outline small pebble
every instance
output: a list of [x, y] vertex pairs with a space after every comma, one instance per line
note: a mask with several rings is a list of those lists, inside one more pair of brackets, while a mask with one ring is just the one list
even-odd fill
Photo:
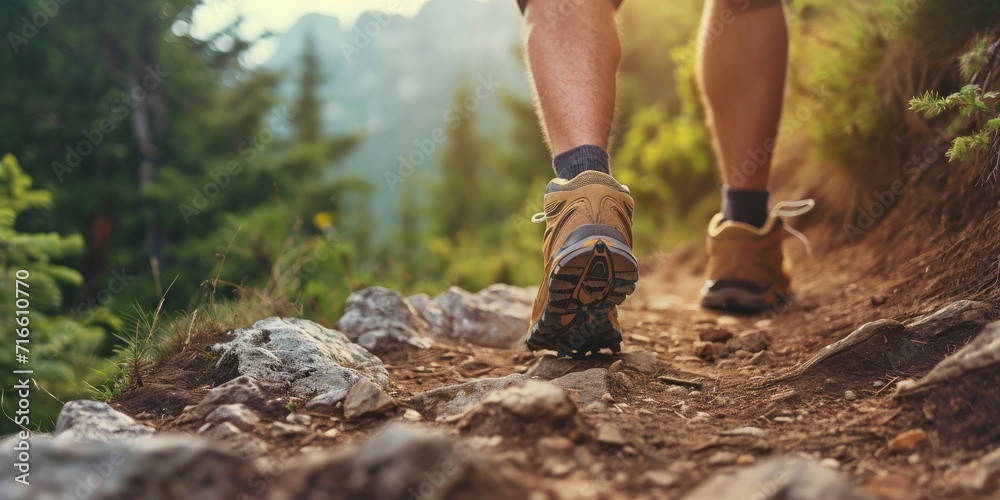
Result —
[[820, 465], [837, 471], [840, 467], [839, 461], [833, 458], [826, 458], [820, 461]]
[[646, 471], [644, 475], [649, 482], [660, 487], [669, 487], [675, 485], [678, 480], [677, 474], [663, 471]]
[[844, 398], [848, 401], [854, 401], [858, 399], [858, 397], [856, 393], [850, 390], [846, 390], [844, 394]]
[[880, 388], [884, 386], [885, 386], [885, 382], [881, 381], [876, 381], [874, 382], [873, 383], [873, 387], [876, 388]]
[[292, 424], [306, 425], [306, 426], [310, 425], [311, 421], [311, 417], [309, 415], [298, 413], [291, 413], [286, 417], [286, 421]]
[[926, 433], [920, 429], [912, 429], [898, 435], [889, 441], [888, 448], [890, 452], [908, 452], [913, 450], [919, 445], [926, 440]]
[[739, 455], [733, 452], [722, 451], [718, 451], [712, 455], [708, 458], [708, 463], [712, 465], [729, 465], [735, 463], [739, 459]]

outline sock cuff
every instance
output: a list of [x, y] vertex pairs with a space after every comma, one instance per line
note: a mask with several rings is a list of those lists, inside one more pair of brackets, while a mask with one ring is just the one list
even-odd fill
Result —
[[722, 191], [722, 201], [721, 212], [725, 220], [743, 222], [758, 227], [762, 227], [766, 221], [768, 216], [769, 189], [739, 189], [723, 184]]
[[601, 147], [594, 145], [580, 145], [557, 155], [553, 159], [553, 168], [557, 177], [568, 180], [585, 171], [594, 170], [610, 174], [610, 158], [608, 153]]

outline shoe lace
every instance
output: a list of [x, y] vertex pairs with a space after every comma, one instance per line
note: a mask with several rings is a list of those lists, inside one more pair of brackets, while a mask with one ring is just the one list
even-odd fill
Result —
[[816, 204], [813, 199], [805, 199], [794, 201], [780, 201], [773, 206], [770, 213], [771, 217], [777, 217], [782, 219], [784, 229], [797, 238], [804, 244], [808, 254], [812, 255], [812, 250], [811, 245], [807, 237], [799, 231], [793, 228], [787, 223], [787, 219], [799, 216], [808, 212], [814, 208]]
[[[807, 237], [801, 232], [793, 228], [787, 223], [787, 219], [802, 215], [813, 209], [816, 204], [814, 199], [804, 199], [793, 201], [780, 201], [773, 206], [770, 213], [771, 216], [781, 218], [784, 223], [783, 228], [801, 241], [804, 245], [808, 254], [812, 254], [811, 244]], [[546, 221], [546, 216], [545, 212], [537, 212], [530, 219], [532, 223], [542, 223]]]

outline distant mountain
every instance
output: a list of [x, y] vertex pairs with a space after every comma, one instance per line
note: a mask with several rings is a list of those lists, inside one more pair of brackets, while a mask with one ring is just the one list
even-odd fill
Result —
[[511, 123], [500, 105], [501, 92], [529, 98], [529, 89], [518, 48], [521, 35], [519, 14], [513, 0], [430, 0], [413, 19], [379, 12], [364, 13], [350, 29], [344, 29], [336, 17], [313, 14], [305, 16], [279, 38], [279, 48], [265, 67], [286, 76], [278, 92], [287, 103], [296, 98], [298, 66], [308, 37], [314, 38], [327, 80], [322, 95], [328, 100], [322, 114], [328, 133], [362, 133], [365, 141], [344, 161], [331, 168], [331, 175], [360, 174], [373, 183], [372, 207], [356, 207], [360, 210], [372, 210], [376, 238], [384, 238], [395, 226], [400, 185], [390, 186], [385, 174], [398, 171], [401, 156], [419, 160], [424, 151], [433, 150], [428, 160], [414, 165], [414, 173], [404, 182], [428, 183], [439, 170], [436, 157], [445, 146], [435, 140], [437, 128], [446, 131], [462, 114], [449, 113], [461, 84], [480, 94], [467, 106], [475, 109], [480, 133], [503, 141]]

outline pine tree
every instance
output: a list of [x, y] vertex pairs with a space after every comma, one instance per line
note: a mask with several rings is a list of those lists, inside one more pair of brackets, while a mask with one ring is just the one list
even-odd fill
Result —
[[[40, 376], [34, 381], [57, 398], [65, 400], [80, 396], [83, 388], [81, 382], [90, 378], [87, 368], [92, 362], [95, 349], [103, 342], [106, 333], [100, 322], [116, 328], [118, 321], [100, 309], [75, 308], [80, 319], [63, 314], [62, 285], [80, 285], [83, 276], [77, 271], [56, 262], [77, 255], [82, 251], [83, 241], [79, 234], [64, 236], [54, 233], [22, 233], [16, 227], [18, 215], [29, 211], [51, 209], [51, 196], [48, 191], [32, 189], [32, 178], [24, 173], [16, 159], [8, 153], [0, 162], [0, 289], [10, 292], [10, 300], [0, 301], [0, 342], [14, 350], [15, 340], [27, 341], [18, 352], [27, 355], [26, 362], [18, 362], [13, 352], [0, 358], [0, 369], [6, 374], [18, 369], [32, 369]], [[61, 405], [57, 399], [34, 396], [32, 400], [30, 429], [50, 429]], [[6, 382], [3, 388], [3, 406], [6, 415], [14, 415], [18, 399]], [[10, 419], [0, 419], [0, 434], [7, 435], [19, 429]]]
[[475, 111], [465, 108], [465, 102], [474, 98], [470, 89], [466, 84], [457, 90], [452, 123], [446, 139], [446, 145], [441, 160], [441, 181], [438, 185], [435, 205], [438, 209], [436, 217], [440, 224], [439, 228], [440, 234], [446, 235], [456, 242], [462, 232], [472, 232], [475, 228], [485, 202], [480, 199], [481, 192], [480, 179], [484, 165], [483, 142], [476, 132]]

